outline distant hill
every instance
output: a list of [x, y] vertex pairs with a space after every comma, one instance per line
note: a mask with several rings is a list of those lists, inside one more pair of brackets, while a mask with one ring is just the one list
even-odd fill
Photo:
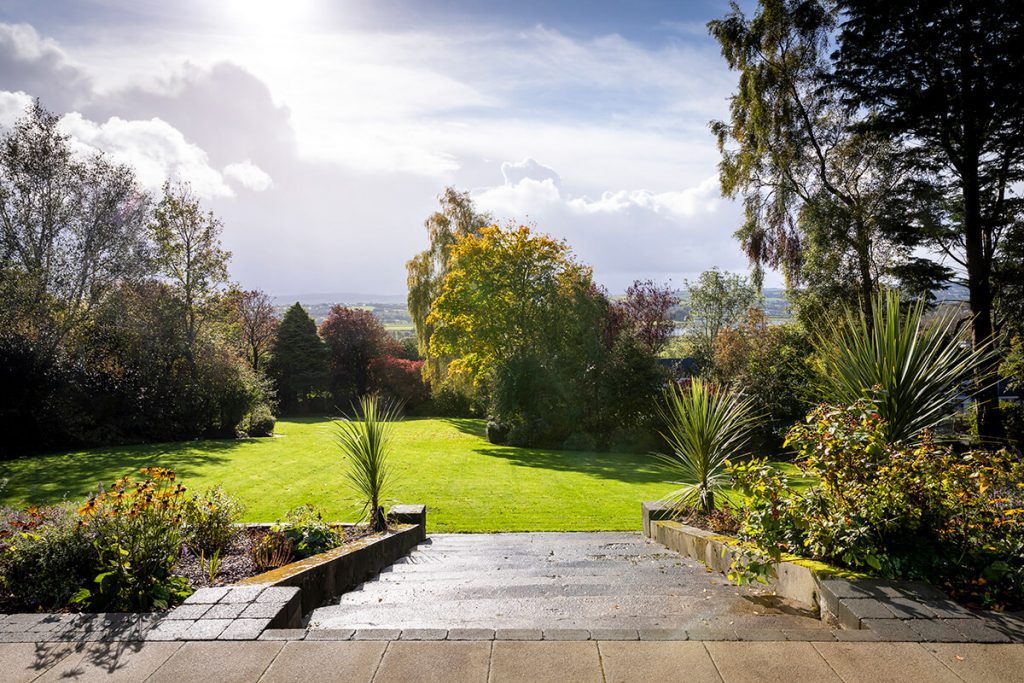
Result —
[[405, 304], [407, 299], [406, 295], [341, 292], [334, 293], [313, 293], [272, 295], [274, 305], [285, 306], [293, 304], [297, 301], [305, 305], [341, 304], [345, 305], [376, 304]]

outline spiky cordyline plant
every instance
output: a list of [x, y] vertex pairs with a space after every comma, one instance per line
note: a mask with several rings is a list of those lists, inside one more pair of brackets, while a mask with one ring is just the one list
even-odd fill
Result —
[[393, 471], [389, 462], [394, 423], [399, 418], [400, 406], [385, 401], [376, 395], [365, 395], [358, 401], [357, 415], [338, 421], [336, 439], [347, 462], [346, 479], [364, 503], [363, 514], [369, 513], [369, 524], [374, 531], [386, 531], [387, 523], [381, 503], [392, 479]]
[[687, 387], [674, 385], [666, 390], [663, 402], [658, 407], [668, 430], [662, 434], [672, 448], [671, 455], [655, 454], [667, 469], [680, 477], [681, 487], [661, 500], [679, 512], [695, 508], [707, 513], [713, 512], [719, 501], [718, 494], [729, 484], [726, 461], [741, 455], [749, 441], [751, 431], [758, 419], [754, 412], [751, 400], [744, 398], [731, 388], [693, 378]]
[[816, 346], [822, 369], [819, 381], [822, 397], [828, 402], [850, 404], [865, 398], [873, 402], [879, 415], [885, 422], [885, 437], [891, 443], [911, 441], [938, 425], [957, 409], [961, 392], [961, 383], [971, 378], [971, 373], [991, 356], [991, 346], [974, 347], [957, 339], [955, 318], [950, 316], [929, 326], [922, 325], [924, 302], [919, 300], [902, 308], [899, 292], [889, 291], [871, 297], [871, 325], [863, 312], [848, 311], [839, 322], [816, 339]]

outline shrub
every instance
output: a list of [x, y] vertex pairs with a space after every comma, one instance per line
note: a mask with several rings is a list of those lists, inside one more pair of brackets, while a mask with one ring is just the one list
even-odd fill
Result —
[[422, 368], [425, 361], [417, 360], [407, 360], [390, 356], [381, 356], [371, 360], [368, 365], [370, 390], [412, 411], [422, 407], [429, 400], [430, 394], [429, 386], [423, 380]]
[[593, 435], [583, 432], [573, 432], [562, 444], [562, 450], [591, 452], [596, 451], [598, 447], [597, 441]]
[[54, 609], [63, 607], [82, 585], [94, 577], [95, 551], [88, 535], [79, 532], [79, 519], [74, 509], [67, 505], [42, 508], [28, 508], [24, 511], [4, 510], [0, 526], [0, 590], [4, 596], [0, 601], [16, 609], [34, 611], [39, 608]]
[[845, 317], [827, 333], [819, 336], [815, 343], [822, 372], [819, 378], [821, 393], [830, 401], [848, 404], [867, 398], [874, 404], [883, 422], [886, 439], [890, 442], [912, 440], [927, 429], [933, 429], [956, 410], [961, 383], [970, 377], [972, 371], [991, 356], [991, 346], [972, 347], [956, 338], [956, 318], [950, 317], [930, 327], [923, 327], [924, 301], [919, 300], [907, 306], [905, 314], [898, 292], [889, 292], [873, 297], [871, 304], [871, 321], [861, 312], [848, 311]]
[[805, 472], [820, 483], [800, 492], [762, 460], [734, 466], [732, 470], [747, 497], [741, 538], [753, 542], [768, 558], [777, 560], [782, 552], [811, 556], [837, 565], [890, 578], [922, 579], [942, 584], [951, 592], [983, 605], [1024, 604], [1024, 464], [1004, 451], [957, 454], [951, 447], [934, 442], [926, 433], [913, 445], [889, 442], [887, 427], [871, 403], [862, 400], [850, 406], [820, 406], [790, 432], [787, 443], [796, 449]]
[[393, 472], [390, 463], [390, 454], [394, 422], [397, 418], [397, 410], [375, 395], [361, 397], [359, 404], [360, 419], [345, 419], [337, 423], [336, 439], [347, 464], [345, 475], [350, 485], [363, 501], [363, 512], [369, 515], [371, 529], [383, 532], [387, 527], [387, 521], [380, 503], [389, 488]]
[[203, 496], [193, 495], [182, 508], [183, 519], [185, 526], [185, 544], [194, 553], [209, 556], [216, 552], [227, 550], [239, 535], [240, 530], [235, 524], [240, 520], [244, 510], [244, 506], [220, 487], [214, 487], [206, 491]]
[[750, 400], [741, 397], [730, 389], [694, 378], [685, 388], [674, 384], [665, 393], [663, 403], [659, 407], [668, 432], [662, 435], [672, 449], [671, 455], [661, 454], [657, 456], [668, 471], [681, 476], [681, 488], [667, 495], [664, 500], [679, 511], [690, 508], [698, 508], [708, 514], [716, 508], [716, 495], [730, 482], [726, 470], [727, 460], [741, 454], [747, 443], [751, 430], [757, 419], [752, 410]]
[[486, 437], [489, 443], [497, 445], [503, 445], [508, 443], [509, 427], [495, 420], [489, 420], [486, 425]]
[[291, 542], [295, 557], [300, 559], [324, 552], [340, 545], [343, 536], [325, 520], [315, 506], [307, 504], [288, 511], [285, 523], [280, 523], [272, 527], [272, 531], [282, 534]]
[[173, 571], [179, 557], [183, 538], [182, 529], [185, 488], [175, 483], [175, 472], [161, 468], [145, 468], [140, 471], [148, 478], [137, 482], [127, 477], [117, 480], [109, 491], [93, 494], [79, 510], [82, 524], [88, 526], [98, 557], [94, 587], [80, 589], [72, 602], [94, 611], [143, 611], [155, 608], [165, 608], [183, 600], [190, 592], [185, 578], [174, 575]]
[[268, 570], [283, 566], [291, 562], [294, 554], [294, 542], [282, 532], [276, 531], [271, 531], [257, 537], [252, 544], [250, 555], [255, 565], [262, 570]]
[[247, 417], [245, 421], [246, 426], [245, 430], [248, 435], [252, 437], [269, 437], [273, 435], [273, 431], [276, 423], [276, 418], [270, 408], [266, 403], [259, 403]]

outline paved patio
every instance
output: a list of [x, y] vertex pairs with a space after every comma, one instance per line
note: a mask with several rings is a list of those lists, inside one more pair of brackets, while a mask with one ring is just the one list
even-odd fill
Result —
[[503, 681], [555, 682], [670, 681], [834, 681], [911, 682], [974, 681], [989, 683], [1020, 680], [1024, 665], [1024, 645], [806, 642], [633, 642], [609, 641], [550, 642], [452, 641], [310, 641], [288, 642], [251, 641], [247, 642], [157, 642], [0, 644], [0, 679], [11, 683], [33, 681], [143, 681], [175, 683], [321, 681], [369, 682], [424, 681], [499, 683]]

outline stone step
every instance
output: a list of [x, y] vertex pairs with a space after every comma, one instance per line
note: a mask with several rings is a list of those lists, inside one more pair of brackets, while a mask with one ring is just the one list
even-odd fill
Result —
[[540, 597], [591, 596], [620, 596], [626, 599], [636, 596], [659, 596], [674, 597], [682, 595], [694, 595], [692, 587], [680, 583], [670, 586], [659, 586], [655, 588], [641, 584], [561, 584], [555, 583], [544, 585], [532, 584], [510, 585], [477, 583], [476, 585], [456, 584], [447, 584], [424, 586], [386, 585], [372, 584], [361, 590], [352, 591], [343, 595], [339, 604], [371, 604], [379, 602], [399, 602], [407, 600], [432, 600]]
[[669, 597], [663, 596], [594, 596], [590, 597], [488, 598], [469, 600], [448, 600], [352, 605], [345, 604], [317, 609], [310, 623], [311, 628], [337, 629], [386, 627], [391, 628], [631, 628], [651, 627], [693, 628], [702, 627], [719, 628], [730, 627], [741, 621], [749, 627], [768, 628], [806, 628], [809, 621], [814, 626], [826, 627], [818, 620], [810, 620], [783, 613], [735, 614], [721, 601], [709, 596], [702, 598], [690, 596]]
[[462, 628], [637, 628], [821, 628], [821, 622], [805, 610], [779, 603], [758, 588], [730, 586], [720, 574], [708, 572], [703, 566], [647, 540], [637, 533], [600, 532], [596, 533], [570, 533], [434, 535], [405, 558], [332, 604], [315, 610], [310, 619], [312, 629], [405, 628], [457, 629]]

